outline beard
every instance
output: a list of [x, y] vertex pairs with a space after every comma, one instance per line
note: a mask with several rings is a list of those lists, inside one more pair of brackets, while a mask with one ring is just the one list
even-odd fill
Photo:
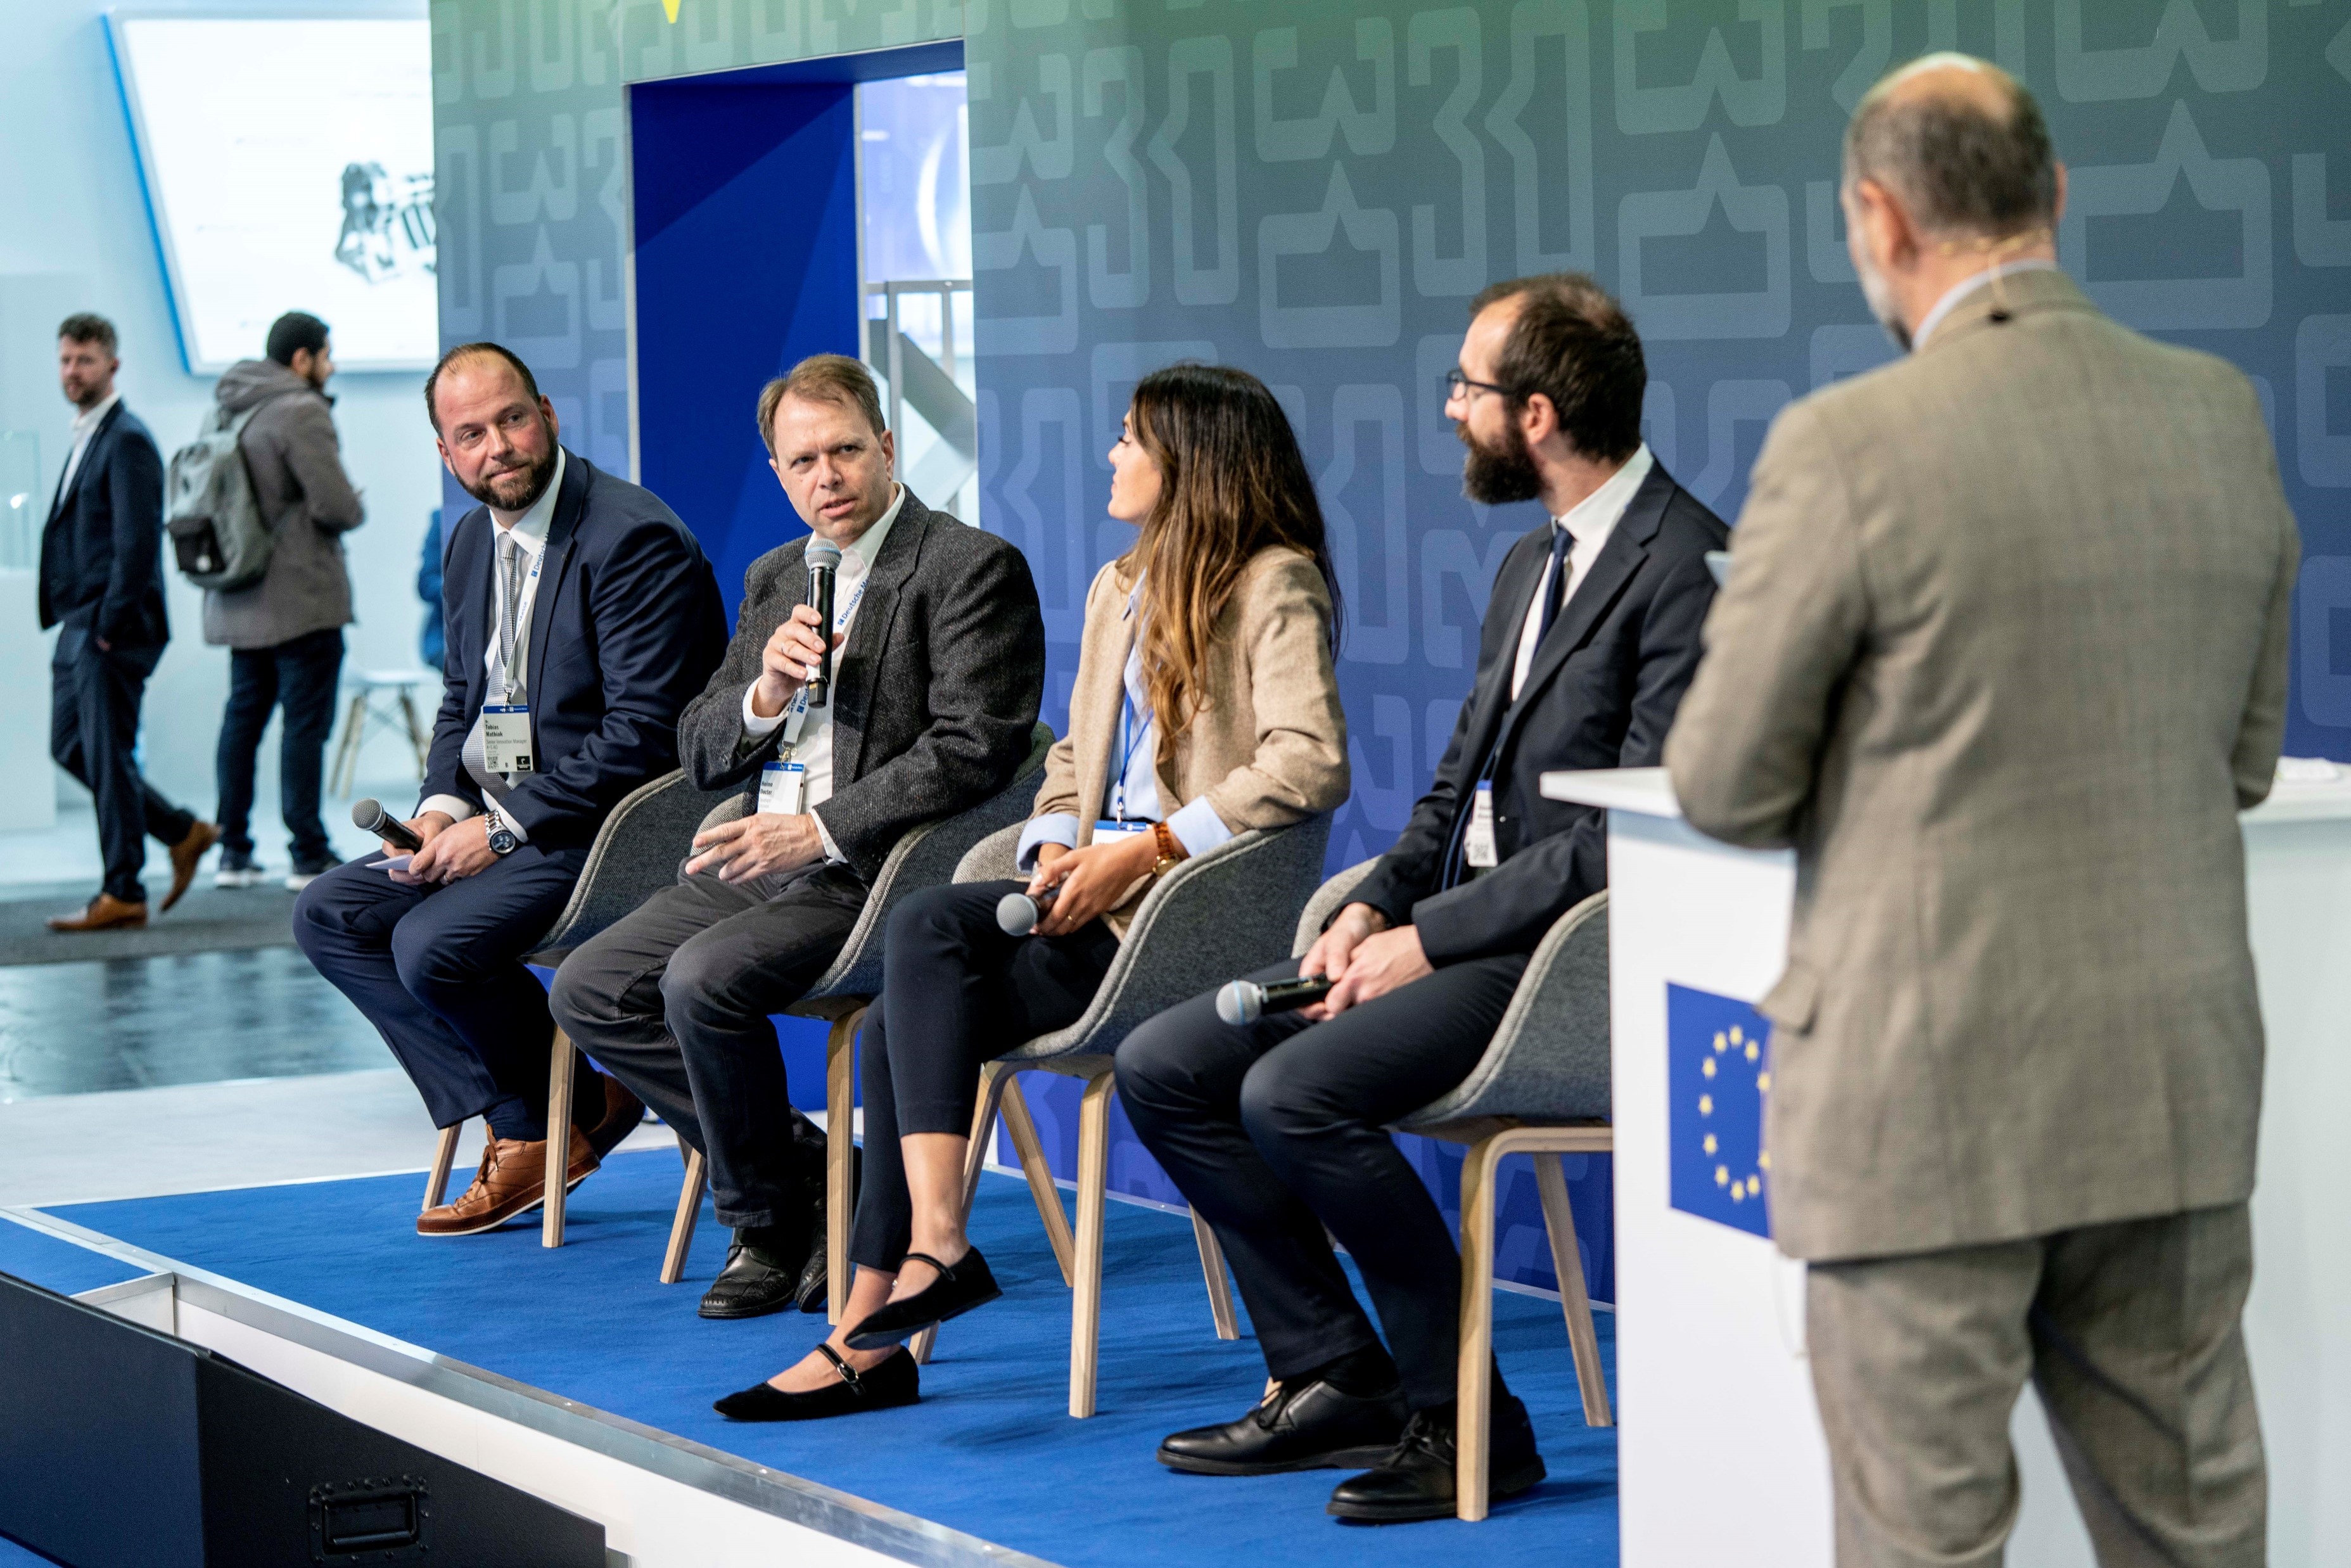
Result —
[[1907, 355], [1914, 346], [1912, 331], [1902, 320], [1891, 289], [1885, 278], [1865, 256], [1855, 256], [1855, 269], [1867, 306], [1881, 327], [1898, 350]]
[[526, 511], [542, 497], [552, 480], [557, 462], [556, 444], [550, 441], [544, 457], [523, 467], [512, 467], [482, 475], [474, 482], [460, 481], [462, 488], [475, 499], [509, 514]]
[[1541, 477], [1521, 432], [1514, 423], [1507, 425], [1499, 446], [1488, 446], [1479, 442], [1465, 424], [1456, 427], [1459, 439], [1468, 449], [1463, 476], [1464, 495], [1470, 500], [1486, 505], [1504, 505], [1535, 498], [1541, 494]]

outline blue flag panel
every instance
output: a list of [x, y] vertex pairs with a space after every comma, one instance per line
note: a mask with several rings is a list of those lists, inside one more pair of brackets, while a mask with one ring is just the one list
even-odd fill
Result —
[[1676, 1209], [1767, 1238], [1771, 1235], [1768, 1197], [1769, 1155], [1762, 1145], [1762, 1107], [1770, 1088], [1770, 1022], [1744, 1002], [1696, 988], [1667, 985], [1669, 1202]]

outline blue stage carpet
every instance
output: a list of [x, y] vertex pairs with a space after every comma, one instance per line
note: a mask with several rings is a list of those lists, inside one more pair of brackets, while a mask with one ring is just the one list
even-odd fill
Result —
[[[1551, 1479], [1477, 1526], [1447, 1521], [1377, 1530], [1342, 1526], [1322, 1511], [1336, 1472], [1240, 1479], [1176, 1476], [1152, 1458], [1165, 1431], [1238, 1416], [1256, 1400], [1264, 1374], [1253, 1340], [1216, 1340], [1186, 1219], [1115, 1201], [1109, 1207], [1099, 1415], [1081, 1422], [1066, 1416], [1069, 1302], [1024, 1186], [1012, 1176], [987, 1177], [971, 1228], [1008, 1294], [943, 1332], [919, 1406], [822, 1424], [775, 1427], [731, 1425], [709, 1410], [711, 1398], [759, 1380], [804, 1353], [823, 1331], [816, 1316], [705, 1322], [693, 1309], [723, 1260], [726, 1233], [705, 1215], [683, 1284], [664, 1287], [655, 1278], [681, 1172], [675, 1155], [661, 1151], [618, 1155], [573, 1196], [567, 1247], [542, 1249], [536, 1221], [478, 1239], [424, 1242], [412, 1229], [421, 1184], [413, 1175], [59, 1207], [59, 1218], [538, 1387], [1062, 1564], [1397, 1563], [1612, 1564], [1617, 1560], [1615, 1436], [1583, 1427], [1559, 1309], [1542, 1299], [1497, 1295], [1496, 1341], [1508, 1380], [1531, 1408]], [[1613, 1367], [1613, 1316], [1599, 1314], [1603, 1354]]]

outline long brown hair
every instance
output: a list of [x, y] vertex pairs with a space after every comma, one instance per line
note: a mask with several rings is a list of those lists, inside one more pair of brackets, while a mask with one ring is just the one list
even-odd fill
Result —
[[1166, 759], [1207, 698], [1197, 684], [1219, 619], [1248, 561], [1269, 547], [1288, 546], [1311, 558], [1332, 600], [1332, 648], [1339, 643], [1340, 602], [1319, 503], [1294, 432], [1280, 404], [1258, 377], [1234, 368], [1186, 362], [1154, 371], [1138, 383], [1130, 404], [1134, 437], [1159, 466], [1163, 484], [1157, 503], [1142, 523], [1136, 543], [1119, 562], [1123, 579], [1144, 578], [1142, 664], [1150, 705], [1158, 725], [1158, 757]]

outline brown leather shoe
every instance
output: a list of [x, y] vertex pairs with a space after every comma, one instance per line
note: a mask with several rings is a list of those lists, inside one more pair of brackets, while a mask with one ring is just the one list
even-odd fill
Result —
[[600, 1163], [642, 1123], [645, 1108], [642, 1101], [611, 1074], [600, 1074], [603, 1081], [603, 1113], [593, 1128], [585, 1130], [590, 1150]]
[[[502, 1140], [492, 1136], [487, 1139], [475, 1180], [455, 1202], [423, 1211], [415, 1222], [418, 1235], [431, 1238], [467, 1236], [493, 1229], [544, 1204], [546, 1146], [544, 1141]], [[598, 1168], [599, 1160], [578, 1128], [569, 1129], [568, 1190]]]
[[212, 823], [198, 820], [192, 827], [188, 834], [168, 852], [173, 871], [171, 889], [162, 902], [161, 912], [169, 912], [183, 896], [192, 883], [203, 856], [212, 849], [220, 837], [219, 828]]
[[63, 933], [91, 932], [111, 929], [142, 927], [147, 922], [148, 911], [145, 902], [131, 903], [101, 892], [79, 913], [55, 915], [47, 918], [47, 925], [53, 931]]

